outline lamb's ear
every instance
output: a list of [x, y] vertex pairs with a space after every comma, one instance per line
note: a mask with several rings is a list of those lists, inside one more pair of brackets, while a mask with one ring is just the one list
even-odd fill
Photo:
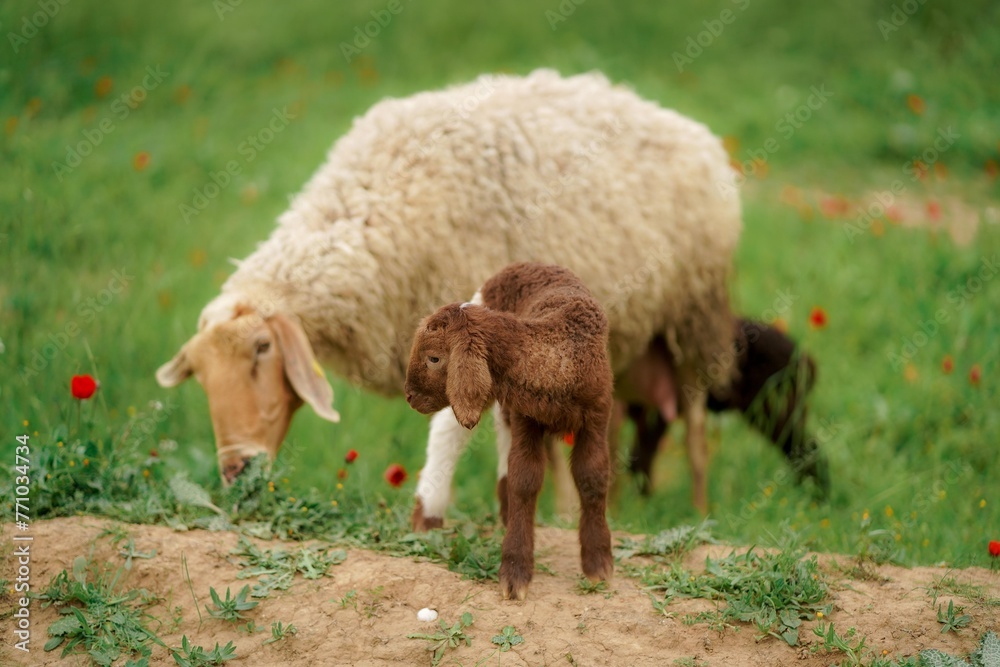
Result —
[[275, 334], [283, 356], [285, 373], [297, 394], [321, 417], [335, 423], [340, 421], [340, 414], [331, 407], [334, 398], [333, 391], [313, 353], [311, 346], [300, 324], [281, 314], [275, 314], [268, 318], [267, 322]]
[[163, 387], [168, 388], [176, 386], [192, 375], [193, 370], [186, 353], [186, 345], [177, 353], [173, 359], [163, 365], [157, 370], [156, 375], [157, 382]]
[[492, 382], [484, 353], [473, 349], [467, 340], [452, 346], [448, 363], [446, 394], [458, 421], [466, 428], [470, 430], [476, 426], [491, 399]]

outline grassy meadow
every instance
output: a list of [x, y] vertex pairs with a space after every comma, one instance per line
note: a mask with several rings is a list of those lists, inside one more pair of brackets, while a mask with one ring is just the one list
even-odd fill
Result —
[[[364, 2], [350, 4], [217, 2], [135, 3], [112, 1], [98, 8], [70, 2], [49, 17], [39, 2], [5, 2], [0, 9], [0, 162], [0, 341], [0, 456], [10, 470], [17, 435], [29, 434], [34, 457], [32, 518], [98, 510], [132, 521], [170, 522], [184, 491], [170, 481], [180, 474], [222, 498], [205, 395], [195, 381], [164, 391], [153, 374], [194, 331], [198, 314], [231, 270], [230, 259], [249, 254], [354, 118], [380, 99], [467, 80], [486, 71], [527, 72], [542, 65], [573, 73], [599, 69], [648, 97], [707, 123], [721, 137], [744, 172], [745, 226], [732, 293], [740, 313], [781, 320], [819, 364], [811, 418], [831, 462], [832, 497], [822, 504], [790, 482], [781, 455], [732, 415], [711, 420], [710, 499], [715, 536], [735, 543], [775, 544], [790, 533], [814, 550], [870, 553], [906, 564], [988, 565], [987, 540], [1000, 538], [1000, 392], [1000, 239], [997, 172], [1000, 159], [1000, 88], [994, 84], [1000, 55], [1000, 5], [978, 1], [944, 8], [934, 3], [756, 0], [669, 3], [549, 2], [464, 3]], [[403, 532], [426, 442], [426, 420], [399, 399], [378, 398], [335, 379], [340, 425], [328, 424], [304, 409], [295, 419], [272, 482], [290, 519], [288, 535], [338, 534], [377, 511], [396, 532]], [[626, 479], [611, 513], [614, 527], [648, 533], [695, 520], [680, 425], [657, 464], [656, 494], [644, 500]], [[452, 519], [480, 519], [494, 511], [495, 453], [487, 433], [475, 440], [456, 474]], [[101, 391], [79, 411], [68, 383], [79, 372], [98, 377]], [[854, 208], [888, 190], [893, 211], [859, 219]], [[399, 490], [385, 484], [382, 471], [398, 461], [411, 476]], [[979, 217], [973, 232], [951, 234], [952, 217]], [[336, 476], [351, 448], [361, 453], [342, 482]], [[356, 36], [380, 16], [387, 23], [366, 41]], [[310, 532], [303, 515], [323, 513], [322, 530]], [[98, 500], [129, 496], [146, 500], [126, 506]], [[545, 495], [540, 518], [552, 521], [553, 499]], [[239, 173], [220, 180], [218, 174], [235, 161]], [[823, 327], [813, 321], [817, 307], [827, 316]]]

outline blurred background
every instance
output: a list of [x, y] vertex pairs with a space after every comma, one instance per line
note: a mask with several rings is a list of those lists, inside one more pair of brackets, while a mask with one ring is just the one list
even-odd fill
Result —
[[[484, 72], [526, 73], [540, 66], [571, 73], [597, 70], [662, 104], [706, 123], [722, 138], [743, 181], [745, 228], [732, 289], [738, 311], [783, 326], [819, 363], [811, 420], [831, 461], [832, 498], [824, 504], [789, 482], [781, 455], [735, 416], [712, 419], [711, 509], [721, 538], [758, 543], [790, 530], [823, 550], [854, 551], [876, 537], [901, 562], [985, 564], [988, 533], [1000, 529], [998, 372], [1000, 213], [997, 202], [1000, 153], [1000, 5], [992, 2], [940, 3], [911, 0], [809, 3], [774, 0], [650, 3], [556, 0], [477, 3], [411, 1], [254, 3], [237, 0], [159, 3], [37, 1], [0, 5], [0, 153], [4, 170], [0, 183], [0, 456], [12, 460], [15, 434], [30, 433], [37, 449], [85, 439], [80, 456], [124, 440], [157, 459], [161, 476], [180, 470], [213, 490], [220, 485], [205, 395], [195, 382], [170, 391], [157, 387], [153, 374], [195, 330], [197, 315], [232, 269], [229, 261], [252, 251], [353, 118], [381, 99], [466, 81]], [[392, 505], [408, 506], [424, 453], [427, 421], [399, 399], [378, 398], [335, 380], [342, 425], [331, 425], [302, 410], [280, 456], [291, 492], [332, 493], [347, 449], [362, 452], [344, 485]], [[690, 475], [680, 447], [673, 445], [657, 461], [655, 495], [644, 500], [625, 479], [612, 514], [614, 527], [643, 533], [691, 520]], [[464, 456], [456, 480], [454, 517], [479, 517], [493, 511], [494, 451], [482, 444]], [[99, 394], [81, 407], [69, 394], [70, 376], [89, 372], [102, 382]], [[386, 485], [381, 473], [392, 461], [404, 464], [411, 478], [399, 491]], [[211, 178], [235, 159], [241, 172], [213, 190]], [[89, 492], [83, 476], [64, 491], [78, 500]], [[78, 507], [68, 501], [48, 509], [55, 515]], [[551, 519], [552, 501], [547, 494], [540, 513]], [[928, 324], [944, 309], [948, 319], [932, 329]]]

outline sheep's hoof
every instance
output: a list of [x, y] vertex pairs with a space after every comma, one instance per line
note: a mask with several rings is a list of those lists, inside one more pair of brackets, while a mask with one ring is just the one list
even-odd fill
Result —
[[415, 532], [425, 532], [437, 528], [443, 527], [443, 517], [426, 517], [424, 513], [421, 500], [418, 497], [411, 518], [411, 523], [412, 527]]

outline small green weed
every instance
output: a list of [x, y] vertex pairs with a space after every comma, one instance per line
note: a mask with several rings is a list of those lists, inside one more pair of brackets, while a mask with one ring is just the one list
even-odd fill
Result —
[[206, 605], [206, 611], [214, 618], [234, 622], [247, 618], [241, 613], [254, 608], [258, 605], [257, 601], [248, 599], [250, 591], [250, 585], [246, 585], [233, 597], [228, 586], [223, 600], [215, 589], [210, 587], [210, 595], [215, 606]]
[[706, 520], [696, 526], [684, 525], [675, 527], [651, 536], [647, 536], [640, 541], [630, 537], [621, 538], [618, 545], [614, 550], [615, 556], [619, 558], [629, 558], [635, 556], [650, 556], [655, 557], [678, 556], [687, 552], [696, 546], [707, 543], [716, 543], [711, 534], [711, 528], [716, 524], [712, 521]]
[[609, 594], [609, 590], [607, 582], [603, 580], [592, 582], [584, 576], [577, 577], [576, 586], [576, 591], [578, 595], [605, 594]]
[[222, 647], [217, 643], [212, 651], [207, 652], [201, 646], [192, 646], [185, 634], [182, 638], [182, 644], [180, 648], [171, 649], [173, 657], [179, 667], [215, 667], [236, 658], [236, 648], [233, 642], [229, 642], [226, 646]]
[[466, 611], [450, 628], [444, 620], [439, 621], [441, 630], [435, 634], [419, 633], [408, 634], [406, 638], [426, 640], [432, 644], [426, 649], [431, 652], [431, 665], [435, 666], [440, 663], [446, 651], [450, 648], [456, 648], [464, 642], [467, 646], [471, 646], [471, 637], [465, 632], [474, 622], [472, 614]]
[[318, 579], [328, 574], [330, 568], [346, 560], [346, 552], [342, 550], [332, 550], [327, 547], [303, 547], [295, 551], [288, 551], [280, 548], [272, 550], [262, 550], [241, 535], [238, 545], [231, 553], [242, 558], [239, 564], [243, 569], [239, 574], [239, 578], [257, 577], [259, 581], [253, 587], [252, 596], [256, 598], [266, 597], [274, 590], [286, 590], [290, 587], [295, 575], [299, 574], [306, 579]]
[[157, 599], [145, 589], [126, 590], [120, 585], [123, 570], [100, 569], [83, 556], [75, 558], [72, 575], [64, 569], [54, 577], [45, 591], [39, 595], [43, 608], [51, 605], [56, 606], [62, 616], [48, 627], [50, 638], [44, 647], [44, 651], [51, 651], [65, 644], [62, 653], [64, 657], [79, 649], [88, 653], [95, 663], [103, 666], [110, 665], [122, 656], [147, 658], [151, 655], [150, 642], [163, 644], [147, 624], [154, 619], [144, 610]]
[[524, 642], [524, 638], [519, 634], [514, 626], [507, 626], [503, 628], [500, 634], [496, 635], [491, 638], [491, 642], [499, 647], [500, 652], [507, 652], [514, 646], [516, 646]]
[[968, 626], [972, 621], [972, 616], [964, 613], [964, 607], [959, 606], [955, 606], [953, 601], [949, 601], [947, 610], [943, 610], [941, 605], [938, 606], [937, 613], [937, 619], [943, 626], [941, 630], [942, 634], [952, 631], [957, 632], [958, 629]]
[[824, 604], [828, 590], [820, 575], [815, 557], [805, 558], [801, 550], [789, 547], [773, 553], [758, 553], [752, 549], [741, 556], [734, 553], [720, 560], [706, 559], [706, 572], [702, 575], [694, 575], [675, 562], [667, 571], [650, 568], [634, 571], [651, 591], [664, 591], [664, 602], [654, 606], [661, 614], [672, 597], [692, 597], [723, 600], [728, 604], [722, 613], [724, 619], [753, 623], [761, 634], [778, 637], [794, 647], [798, 642], [798, 631], [802, 620], [813, 617], [818, 611], [829, 612], [829, 606]]
[[844, 667], [861, 667], [866, 654], [870, 654], [871, 650], [866, 645], [866, 637], [862, 636], [855, 643], [854, 639], [857, 634], [856, 628], [851, 627], [842, 636], [836, 632], [834, 623], [825, 623], [821, 621], [813, 630], [813, 634], [820, 639], [821, 643], [813, 645], [810, 649], [813, 654], [822, 651], [829, 653], [843, 653], [846, 659], [840, 663]]
[[297, 634], [297, 629], [295, 625], [291, 623], [285, 625], [280, 621], [276, 621], [272, 623], [271, 630], [272, 637], [264, 641], [263, 644], [268, 644], [277, 642], [283, 640], [289, 636], [293, 636]]

